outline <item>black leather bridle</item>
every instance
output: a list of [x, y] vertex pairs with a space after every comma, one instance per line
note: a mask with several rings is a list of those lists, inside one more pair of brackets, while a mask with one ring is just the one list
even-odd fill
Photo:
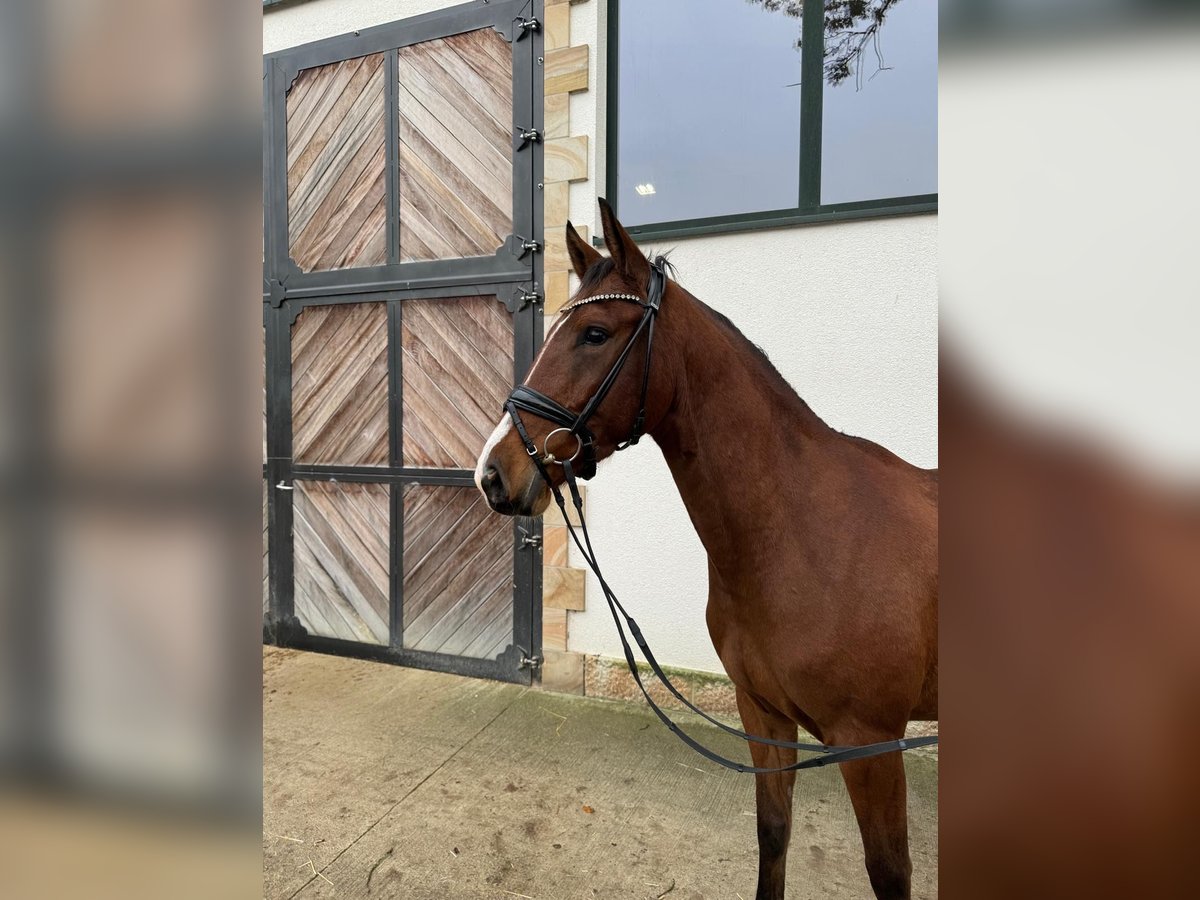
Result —
[[[522, 442], [558, 505], [573, 541], [601, 586], [617, 629], [629, 670], [650, 708], [672, 733], [694, 750], [714, 763], [741, 773], [766, 774], [818, 767], [938, 744], [937, 734], [856, 746], [837, 746], [779, 740], [751, 735], [719, 721], [697, 707], [676, 688], [657, 661], [636, 621], [625, 609], [602, 575], [588, 533], [577, 478], [591, 479], [596, 469], [595, 437], [586, 424], [611, 389], [642, 332], [646, 334], [646, 357], [638, 412], [628, 438], [615, 449], [620, 450], [636, 444], [643, 434], [655, 322], [666, 287], [663, 256], [652, 261], [646, 301], [632, 294], [607, 293], [578, 300], [563, 310], [565, 314], [587, 303], [611, 301], [633, 302], [644, 308], [642, 318], [607, 375], [581, 411], [576, 414], [548, 396], [523, 384], [514, 389], [504, 405]], [[818, 754], [788, 766], [773, 768], [754, 767], [720, 756], [684, 732], [655, 702], [642, 680], [622, 619], [658, 681], [684, 706], [727, 733], [750, 742]], [[545, 453], [540, 452], [521, 421], [520, 409], [559, 426], [546, 436]], [[562, 491], [550, 478], [547, 465], [561, 464], [583, 538], [582, 543], [567, 511]], [[560, 431], [577, 438], [576, 452], [568, 459], [558, 460], [549, 450], [549, 440]], [[580, 470], [573, 463], [582, 456]]]
[[[577, 444], [575, 452], [568, 461], [577, 463], [574, 470], [577, 476], [586, 480], [594, 476], [596, 469], [595, 437], [587, 424], [613, 387], [640, 336], [646, 334], [646, 359], [643, 374], [638, 412], [627, 439], [615, 447], [618, 451], [637, 444], [644, 432], [655, 323], [665, 289], [664, 259], [660, 257], [652, 263], [645, 302], [638, 295], [622, 293], [604, 293], [578, 300], [562, 310], [564, 315], [586, 304], [611, 301], [631, 302], [643, 308], [643, 316], [608, 373], [580, 412], [576, 413], [544, 394], [524, 384], [517, 386], [508, 397], [505, 408], [530, 457], [537, 463], [540, 472], [549, 484], [545, 466], [561, 462], [549, 451], [550, 439], [560, 432], [576, 438]], [[520, 410], [542, 418], [558, 426], [546, 436], [544, 453], [539, 451], [525, 428], [520, 415]]]

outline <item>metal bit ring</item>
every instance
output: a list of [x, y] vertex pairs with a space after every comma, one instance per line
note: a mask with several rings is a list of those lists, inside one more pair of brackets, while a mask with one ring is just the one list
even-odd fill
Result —
[[549, 451], [549, 444], [554, 435], [560, 432], [566, 433], [575, 437], [577, 442], [577, 450], [566, 462], [574, 462], [581, 452], [583, 447], [583, 441], [579, 434], [572, 432], [570, 428], [560, 427], [550, 432], [546, 437], [544, 444], [546, 451], [544, 456], [541, 461], [544, 464], [562, 463]]

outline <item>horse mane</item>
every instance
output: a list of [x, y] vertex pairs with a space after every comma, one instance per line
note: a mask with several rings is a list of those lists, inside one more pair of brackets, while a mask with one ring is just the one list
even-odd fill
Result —
[[[795, 390], [776, 368], [762, 348], [746, 337], [728, 317], [710, 307], [702, 301], [697, 300], [701, 308], [724, 328], [735, 341], [749, 351], [752, 357], [757, 359], [778, 392], [795, 404], [802, 415], [811, 420], [815, 420], [828, 430], [840, 436], [865, 453], [876, 458], [891, 461], [899, 458], [892, 451], [872, 440], [833, 428], [824, 421]], [[937, 469], [933, 469], [934, 476], [935, 480]]]
[[786, 387], [788, 391], [795, 394], [794, 390], [778, 370], [765, 351], [758, 345], [745, 336], [743, 332], [725, 315], [714, 309], [702, 301], [698, 301], [702, 309], [728, 332], [735, 341], [746, 349], [764, 365], [773, 379]]

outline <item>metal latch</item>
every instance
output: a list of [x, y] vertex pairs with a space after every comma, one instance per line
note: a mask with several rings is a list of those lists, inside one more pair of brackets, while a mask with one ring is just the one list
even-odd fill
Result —
[[531, 252], [538, 252], [543, 248], [540, 242], [533, 239], [529, 239], [517, 234], [513, 234], [506, 241], [506, 245], [517, 259], [523, 259]]
[[523, 17], [520, 17], [515, 20], [515, 25], [522, 31], [517, 35], [516, 40], [520, 40], [530, 33], [540, 31], [541, 22], [535, 17], [527, 19]]
[[522, 533], [521, 542], [521, 548], [531, 547], [538, 550], [542, 545], [542, 536], [537, 534], [528, 533], [521, 529]]
[[519, 301], [517, 311], [523, 310], [531, 304], [536, 304], [541, 303], [543, 298], [541, 294], [536, 291], [527, 291], [523, 288], [518, 288], [514, 295], [514, 299]]
[[531, 128], [518, 128], [514, 141], [514, 151], [520, 151], [532, 143], [537, 143], [541, 141], [542, 135], [537, 129]]
[[541, 656], [530, 656], [521, 648], [517, 648], [521, 650], [521, 654], [519, 668], [523, 670], [528, 669], [535, 671], [541, 667], [544, 661]]

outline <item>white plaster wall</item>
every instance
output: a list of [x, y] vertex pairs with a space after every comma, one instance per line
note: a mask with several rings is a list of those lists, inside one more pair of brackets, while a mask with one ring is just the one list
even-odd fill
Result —
[[[725, 314], [762, 348], [813, 409], [834, 427], [878, 441], [918, 466], [937, 465], [937, 217], [927, 215], [684, 239], [669, 242], [682, 284]], [[604, 464], [588, 489], [588, 524], [608, 579], [643, 628], [662, 663], [687, 668], [722, 671], [705, 628], [706, 580], [704, 556], [657, 446], [648, 441]], [[571, 219], [598, 231], [596, 196], [604, 191], [604, 1], [590, 0], [572, 6], [572, 42], [591, 46], [591, 91], [571, 96], [571, 133], [589, 133], [590, 181], [571, 186]], [[314, 0], [264, 15], [264, 52], [270, 51], [452, 5], [434, 0]], [[620, 657], [621, 650], [597, 583], [589, 574], [586, 612], [570, 614], [569, 647], [576, 651]]]
[[310, 1], [263, 12], [263, 52], [267, 53], [391, 22], [459, 4], [442, 0], [308, 0]]

